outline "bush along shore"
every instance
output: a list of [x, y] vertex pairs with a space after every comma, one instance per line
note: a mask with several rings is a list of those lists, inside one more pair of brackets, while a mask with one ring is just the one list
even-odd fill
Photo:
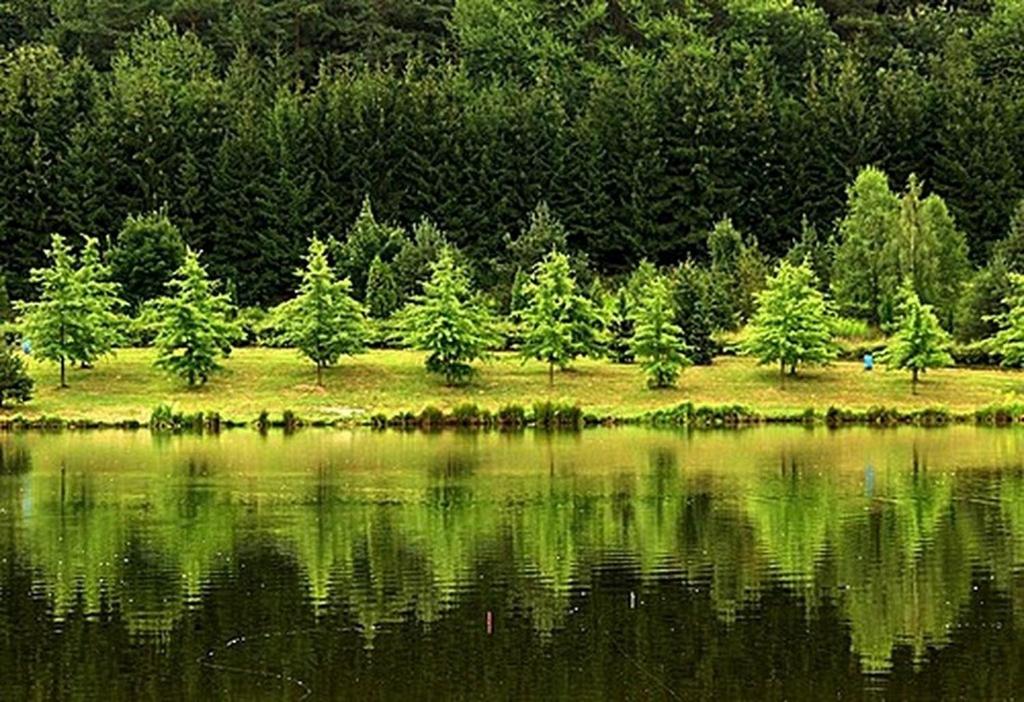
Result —
[[850, 409], [832, 406], [823, 411], [809, 408], [802, 411], [766, 414], [742, 405], [698, 405], [688, 402], [666, 408], [629, 416], [599, 415], [570, 403], [542, 402], [527, 408], [520, 405], [508, 405], [492, 410], [467, 403], [446, 411], [434, 406], [391, 414], [368, 414], [339, 419], [304, 419], [289, 409], [276, 416], [265, 410], [254, 419], [226, 418], [216, 411], [187, 413], [166, 405], [155, 407], [148, 422], [133, 419], [117, 420], [96, 420], [43, 416], [30, 418], [19, 415], [0, 418], [0, 431], [114, 429], [180, 433], [218, 433], [223, 429], [251, 428], [263, 432], [278, 428], [288, 433], [304, 428], [357, 428], [437, 431], [447, 429], [492, 430], [521, 430], [525, 429], [575, 431], [593, 427], [639, 426], [667, 428], [724, 429], [772, 425], [823, 426], [833, 428], [852, 426], [889, 427], [905, 426], [934, 427], [969, 424], [998, 427], [1024, 425], [1024, 404], [990, 405], [971, 412], [954, 412], [942, 406], [909, 410], [881, 406], [864, 409]]

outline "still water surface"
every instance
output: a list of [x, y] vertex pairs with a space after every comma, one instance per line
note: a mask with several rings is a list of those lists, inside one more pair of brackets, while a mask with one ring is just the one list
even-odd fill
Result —
[[302, 432], [292, 436], [229, 432], [214, 438], [114, 432], [0, 435], [0, 699], [626, 699], [1013, 698], [1024, 692], [1024, 559], [1024, 431], [960, 427], [940, 430], [815, 430], [776, 428], [694, 433], [624, 429], [567, 434]]

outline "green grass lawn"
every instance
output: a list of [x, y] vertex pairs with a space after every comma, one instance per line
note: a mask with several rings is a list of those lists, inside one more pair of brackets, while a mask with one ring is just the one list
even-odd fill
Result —
[[640, 367], [588, 360], [579, 361], [572, 370], [556, 373], [554, 388], [549, 387], [546, 366], [533, 362], [524, 364], [513, 354], [502, 354], [482, 365], [472, 385], [451, 389], [423, 370], [422, 353], [382, 349], [347, 359], [324, 373], [324, 388], [316, 387], [314, 367], [292, 350], [238, 349], [206, 386], [192, 389], [152, 367], [152, 349], [127, 349], [99, 362], [94, 369], [70, 369], [67, 389], [59, 390], [56, 366], [33, 362], [30, 370], [37, 383], [33, 402], [4, 412], [28, 417], [51, 416], [102, 421], [146, 420], [154, 407], [164, 402], [184, 411], [217, 411], [227, 418], [250, 421], [266, 408], [274, 417], [289, 408], [305, 419], [338, 419], [357, 413], [393, 413], [433, 405], [446, 410], [467, 401], [492, 410], [511, 402], [527, 406], [546, 399], [576, 402], [587, 411], [603, 415], [627, 416], [688, 401], [708, 405], [741, 404], [770, 415], [812, 408], [822, 411], [831, 405], [857, 410], [880, 405], [906, 410], [941, 405], [953, 411], [969, 411], [985, 405], [1024, 399], [1024, 374], [1012, 371], [953, 369], [928, 372], [916, 396], [911, 394], [909, 374], [880, 370], [866, 374], [857, 363], [837, 363], [831, 367], [806, 369], [782, 387], [774, 367], [762, 367], [747, 358], [722, 357], [713, 366], [688, 368], [682, 375], [677, 389], [647, 390]]

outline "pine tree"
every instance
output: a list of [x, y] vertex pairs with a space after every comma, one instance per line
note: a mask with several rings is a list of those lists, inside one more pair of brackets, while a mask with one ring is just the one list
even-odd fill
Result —
[[380, 257], [386, 261], [391, 261], [400, 249], [405, 238], [405, 234], [400, 228], [378, 222], [374, 214], [368, 195], [364, 199], [358, 216], [344, 243], [338, 247], [336, 261], [344, 277], [350, 279], [357, 297], [365, 300], [367, 280], [370, 267], [375, 257]]
[[608, 297], [606, 304], [606, 317], [608, 321], [608, 356], [614, 363], [625, 364], [633, 363], [635, 357], [633, 352], [632, 345], [635, 329], [633, 314], [633, 304], [626, 285], [622, 285], [614, 295]]
[[433, 221], [425, 217], [413, 226], [412, 237], [404, 240], [393, 262], [395, 276], [397, 280], [401, 299], [406, 299], [421, 292], [423, 282], [430, 277], [433, 263], [437, 260], [441, 252], [447, 245], [446, 236]]
[[561, 221], [553, 214], [546, 201], [540, 201], [530, 214], [527, 226], [516, 238], [506, 238], [510, 263], [522, 270], [531, 270], [549, 251], [567, 252], [568, 242], [568, 233]]
[[672, 301], [672, 292], [664, 277], [658, 276], [647, 283], [642, 295], [637, 301], [633, 316], [635, 331], [631, 344], [631, 349], [648, 377], [648, 385], [652, 388], [664, 388], [673, 386], [683, 368], [692, 364], [687, 354], [689, 350], [682, 337], [682, 330], [674, 322], [675, 312]]
[[0, 338], [0, 409], [9, 400], [22, 403], [27, 402], [31, 399], [34, 384], [28, 373], [24, 360], [16, 350]]
[[566, 255], [553, 250], [534, 267], [532, 278], [525, 291], [529, 303], [523, 314], [523, 358], [543, 361], [549, 365], [549, 384], [553, 384], [555, 366], [564, 369], [576, 358], [582, 355], [595, 355], [601, 351], [603, 344], [603, 333], [599, 317], [590, 300], [577, 292], [576, 282]]
[[1001, 257], [1009, 271], [1016, 273], [1024, 273], [1024, 198], [1016, 205], [1010, 225], [1010, 229], [1005, 238], [995, 244], [994, 253]]
[[336, 363], [342, 354], [353, 354], [362, 350], [367, 333], [363, 308], [351, 295], [351, 285], [348, 280], [338, 281], [327, 260], [327, 247], [320, 239], [312, 238], [308, 249], [305, 268], [296, 272], [301, 281], [297, 295], [272, 311], [273, 325], [280, 330], [278, 341], [296, 348], [316, 364], [317, 384], [322, 386], [322, 370]]
[[485, 306], [473, 297], [469, 277], [464, 267], [458, 264], [452, 250], [446, 247], [432, 267], [431, 279], [423, 285], [424, 292], [416, 297], [403, 313], [403, 323], [406, 330], [406, 341], [410, 346], [428, 353], [425, 365], [428, 372], [442, 374], [448, 386], [466, 382], [473, 373], [472, 363], [486, 356], [488, 347], [496, 342], [497, 336], [494, 323]]
[[998, 326], [998, 330], [994, 336], [986, 342], [986, 346], [993, 352], [1000, 356], [1002, 365], [1006, 367], [1024, 367], [1024, 275], [1010, 272], [1008, 279], [1010, 289], [1003, 301], [1005, 311], [993, 317]]
[[806, 262], [814, 273], [819, 284], [820, 289], [824, 292], [828, 291], [830, 286], [832, 267], [835, 255], [834, 241], [822, 239], [815, 226], [811, 224], [805, 214], [801, 221], [801, 232], [799, 240], [788, 251], [786, 257], [790, 264], [799, 265]]
[[711, 365], [716, 351], [716, 346], [712, 336], [713, 324], [709, 301], [708, 274], [690, 261], [677, 267], [672, 276], [670, 283], [675, 311], [675, 323], [682, 331], [682, 337], [688, 348], [690, 360], [697, 365]]
[[398, 308], [400, 303], [398, 286], [391, 265], [383, 261], [379, 255], [374, 258], [369, 270], [366, 287], [366, 307], [371, 317], [380, 320], [387, 319]]
[[735, 328], [736, 324], [745, 322], [753, 312], [756, 294], [763, 288], [767, 264], [754, 239], [744, 243], [742, 236], [729, 218], [724, 218], [716, 224], [707, 241], [711, 264], [710, 268], [715, 284], [720, 287], [720, 301], [723, 307], [719, 314], [724, 328]]
[[901, 289], [901, 299], [897, 312], [897, 327], [881, 357], [883, 363], [894, 368], [910, 370], [912, 374], [912, 391], [916, 394], [920, 374], [928, 369], [952, 365], [953, 359], [949, 352], [950, 340], [949, 336], [941, 327], [930, 305], [922, 304], [909, 279]]
[[80, 265], [77, 271], [78, 284], [89, 310], [88, 323], [77, 340], [72, 358], [85, 366], [91, 365], [97, 358], [112, 352], [115, 345], [123, 340], [122, 331], [127, 322], [120, 310], [127, 305], [119, 296], [119, 286], [109, 280], [110, 270], [101, 260], [98, 241], [91, 237], [86, 237], [86, 243], [80, 258]]
[[199, 259], [199, 254], [187, 247], [184, 261], [167, 285], [169, 294], [153, 301], [150, 312], [156, 332], [154, 343], [159, 353], [155, 366], [169, 371], [187, 380], [189, 385], [204, 384], [212, 372], [220, 368], [217, 360], [230, 354], [232, 343], [240, 336], [237, 327], [230, 320], [232, 309], [226, 294], [216, 293], [217, 281], [211, 280]]
[[51, 247], [46, 253], [51, 262], [50, 268], [32, 269], [31, 282], [39, 288], [39, 300], [35, 302], [20, 302], [17, 307], [22, 317], [21, 323], [23, 336], [29, 341], [35, 354], [42, 359], [60, 363], [60, 387], [66, 387], [66, 364], [77, 359], [85, 341], [91, 334], [91, 308], [87, 300], [76, 267], [75, 258], [61, 235], [54, 234], [51, 239]]
[[783, 379], [787, 368], [790, 374], [795, 374], [798, 364], [825, 364], [835, 357], [836, 349], [832, 339], [832, 313], [823, 295], [817, 288], [813, 273], [807, 265], [794, 266], [784, 260], [779, 265], [776, 275], [770, 278], [764, 291], [757, 295], [757, 308], [749, 326], [749, 335], [743, 345], [745, 352], [758, 358], [761, 364], [777, 362]]

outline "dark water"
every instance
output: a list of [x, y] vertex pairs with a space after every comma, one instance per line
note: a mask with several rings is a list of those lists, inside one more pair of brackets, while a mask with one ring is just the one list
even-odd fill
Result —
[[306, 431], [290, 437], [235, 432], [209, 438], [120, 433], [0, 435], [0, 699], [598, 699], [809, 699], [869, 697], [1003, 699], [1024, 696], [1024, 520], [1024, 432], [959, 428], [940, 430], [760, 430], [697, 434], [606, 429], [577, 435], [421, 434]]

